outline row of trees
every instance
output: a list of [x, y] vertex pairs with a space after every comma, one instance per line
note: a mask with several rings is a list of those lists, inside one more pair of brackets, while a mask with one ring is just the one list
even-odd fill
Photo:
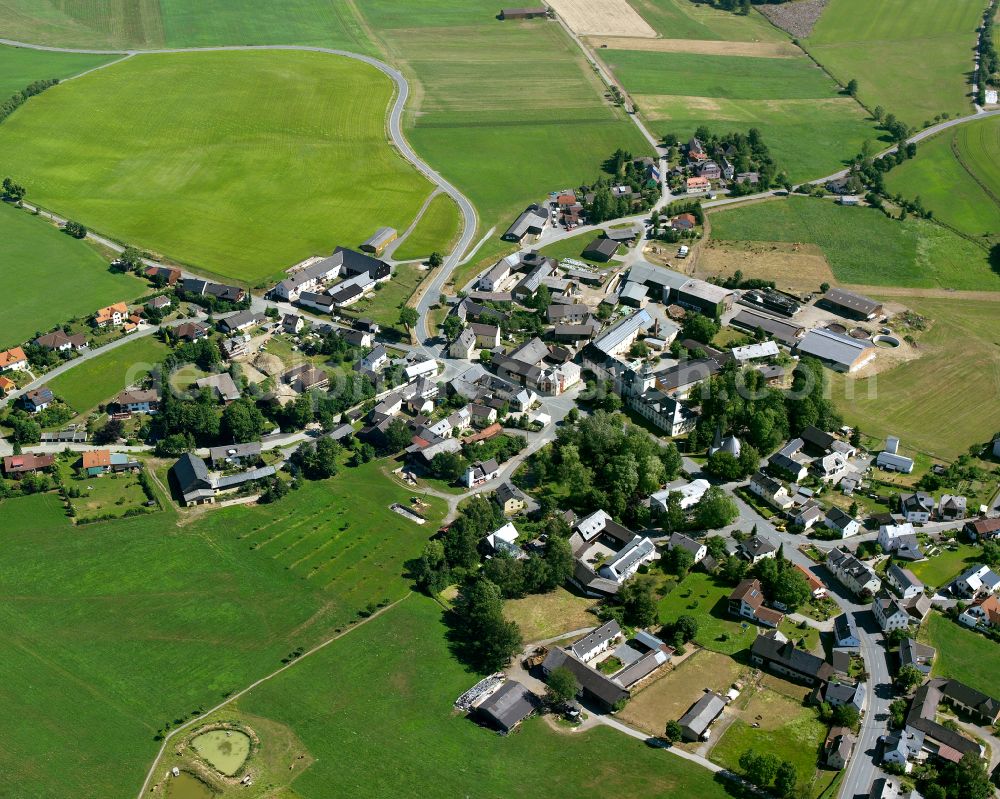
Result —
[[998, 72], [1000, 72], [1000, 62], [993, 34], [994, 21], [1000, 0], [992, 0], [984, 15], [983, 22], [980, 33], [979, 50], [979, 67], [977, 93], [977, 102], [980, 106], [985, 104], [987, 86], [991, 84], [996, 85], [998, 80]]
[[49, 79], [36, 80], [14, 94], [2, 103], [0, 103], [0, 124], [26, 101], [31, 97], [40, 94], [48, 88], [57, 84], [59, 80], [55, 78]]

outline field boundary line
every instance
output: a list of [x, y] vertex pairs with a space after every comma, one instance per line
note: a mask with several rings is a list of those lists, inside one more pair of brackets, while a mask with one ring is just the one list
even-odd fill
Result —
[[951, 151], [958, 162], [963, 169], [984, 192], [992, 199], [994, 203], [1000, 206], [1000, 199], [994, 191], [983, 182], [968, 165], [962, 156], [957, 141], [958, 133], [954, 132], [949, 143]]
[[279, 675], [357, 629], [396, 607], [412, 595], [413, 591], [408, 591], [405, 595], [375, 612], [332, 637], [321, 642], [298, 657], [263, 677], [209, 709], [172, 730], [164, 736], [161, 746], [154, 759], [136, 799], [142, 799], [148, 789], [157, 767], [171, 739], [179, 733], [191, 727], [213, 713], [231, 704], [261, 685]]

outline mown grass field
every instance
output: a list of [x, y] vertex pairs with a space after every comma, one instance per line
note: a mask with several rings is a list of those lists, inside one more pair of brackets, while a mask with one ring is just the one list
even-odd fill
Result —
[[870, 109], [879, 104], [910, 125], [918, 125], [940, 113], [965, 114], [971, 111], [970, 82], [976, 33], [985, 5], [981, 0], [881, 0], [877, 4], [865, 0], [831, 0], [804, 45], [811, 55], [844, 85], [853, 78], [859, 82], [859, 99]]
[[[817, 755], [826, 733], [826, 726], [819, 719], [815, 710], [774, 691], [762, 688], [752, 697], [747, 705], [710, 751], [709, 756], [711, 760], [740, 774], [739, 758], [748, 749], [775, 755], [780, 759], [794, 764], [798, 777], [795, 796], [808, 797], [814, 794], [809, 789], [817, 775]], [[763, 718], [758, 727], [751, 726], [759, 716]]]
[[832, 398], [848, 424], [857, 424], [867, 434], [882, 437], [888, 434], [899, 436], [905, 445], [947, 459], [952, 459], [965, 452], [970, 445], [987, 440], [1000, 426], [1000, 405], [995, 400], [1000, 379], [1000, 346], [995, 323], [1000, 307], [996, 302], [950, 299], [903, 298], [906, 306], [934, 321], [931, 328], [919, 338], [921, 357], [872, 378], [855, 380], [831, 372]]
[[36, 333], [73, 318], [86, 316], [99, 308], [118, 301], [135, 299], [147, 289], [147, 283], [134, 277], [110, 272], [107, 262], [91, 247], [62, 233], [47, 222], [5, 204], [0, 204], [0, 273], [18, 278], [5, 280], [4, 293], [5, 309], [0, 321], [0, 349], [19, 344]]
[[772, 241], [816, 244], [822, 249], [838, 281], [850, 284], [976, 290], [1000, 290], [1000, 275], [991, 270], [985, 250], [932, 222], [913, 218], [901, 221], [890, 219], [878, 210], [862, 207], [844, 207], [830, 201], [794, 196], [788, 199], [754, 204], [711, 214], [712, 238], [721, 241]]
[[[417, 595], [237, 702], [239, 711], [287, 725], [316, 760], [294, 780], [294, 794], [302, 799], [355, 795], [377, 799], [400, 796], [454, 797], [458, 796], [503, 797], [523, 795], [526, 787], [545, 796], [603, 795], [613, 782], [616, 791], [674, 799], [695, 795], [709, 799], [720, 799], [728, 794], [707, 770], [603, 727], [575, 736], [552, 731], [539, 719], [529, 719], [516, 734], [503, 738], [453, 713], [452, 702], [478, 679], [453, 660], [445, 640], [440, 606]], [[391, 763], [391, 768], [371, 768], [373, 761]]]
[[370, 46], [350, 3], [331, 3], [324, 0], [287, 0], [279, 5], [265, 0], [231, 0], [213, 5], [210, 14], [195, 0], [26, 0], [0, 0], [0, 27], [8, 38], [31, 42], [70, 47], [135, 48], [181, 47], [232, 44], [276, 44], [295, 43], [319, 45], [368, 53]]
[[921, 633], [921, 639], [928, 642], [938, 650], [933, 669], [933, 675], [954, 678], [991, 696], [997, 696], [1000, 677], [999, 663], [1000, 645], [936, 612], [930, 615]]
[[442, 193], [433, 198], [414, 230], [393, 253], [393, 258], [399, 260], [425, 258], [435, 251], [444, 256], [450, 251], [458, 236], [461, 224], [461, 218], [457, 207], [452, 199], [447, 195]]
[[139, 56], [46, 92], [9, 118], [0, 129], [0, 171], [14, 171], [28, 188], [28, 196], [97, 230], [224, 277], [256, 285], [309, 255], [328, 253], [335, 245], [358, 246], [379, 224], [406, 229], [430, 190], [430, 184], [386, 143], [385, 114], [394, 90], [391, 81], [373, 68], [346, 58], [307, 52], [220, 52]]
[[788, 39], [785, 34], [773, 26], [755, 11], [743, 16], [711, 8], [706, 4], [694, 3], [689, 0], [630, 0], [630, 5], [664, 38], [739, 41], [780, 41]]
[[697, 644], [707, 649], [728, 655], [749, 648], [757, 634], [757, 627], [752, 624], [744, 625], [728, 616], [728, 596], [733, 588], [712, 577], [700, 572], [691, 572], [658, 605], [660, 622], [665, 624], [673, 622], [681, 615], [691, 615], [698, 621], [698, 632], [694, 639]]
[[504, 610], [505, 617], [519, 624], [524, 641], [530, 642], [548, 639], [567, 632], [588, 627], [598, 626], [600, 622], [588, 609], [595, 606], [594, 599], [580, 596], [563, 587], [559, 587], [550, 592], [507, 601]]
[[56, 78], [62, 79], [82, 72], [113, 60], [116, 56], [106, 56], [89, 54], [57, 53], [31, 50], [0, 45], [0, 102], [37, 80]]
[[[399, 599], [407, 592], [403, 561], [416, 556], [444, 513], [443, 503], [432, 498], [431, 523], [421, 528], [387, 509], [390, 502], [409, 502], [410, 493], [384, 478], [379, 461], [319, 483], [308, 483], [277, 505], [213, 510], [179, 527], [175, 511], [72, 529], [55, 494], [5, 500], [0, 511], [0, 532], [6, 564], [0, 622], [7, 632], [0, 643], [0, 700], [6, 710], [0, 722], [0, 766], [7, 777], [5, 795], [17, 799], [44, 796], [134, 796], [158, 746], [152, 737], [164, 723], [210, 705], [276, 668], [295, 647], [308, 648], [348, 624], [368, 603]], [[300, 717], [302, 704], [292, 703], [287, 712]], [[356, 695], [364, 707], [370, 697], [360, 688]]]
[[886, 184], [889, 191], [909, 198], [920, 197], [925, 207], [934, 212], [934, 217], [972, 236], [990, 237], [993, 241], [1000, 238], [1000, 119], [988, 118], [945, 131], [919, 146], [916, 158], [906, 162], [886, 175]]
[[396, 328], [401, 333], [405, 331], [399, 321], [400, 311], [428, 273], [415, 264], [402, 264], [394, 267], [392, 279], [386, 283], [369, 298], [365, 298], [344, 309], [344, 315], [355, 318], [370, 318], [385, 328]]
[[803, 54], [794, 57], [769, 58], [739, 55], [711, 55], [683, 52], [655, 52], [635, 50], [600, 50], [600, 54], [632, 96], [654, 131], [660, 135], [673, 134], [686, 141], [701, 124], [721, 133], [759, 128], [780, 169], [786, 170], [794, 182], [830, 174], [861, 149], [864, 140], [879, 137], [865, 111], [852, 99], [842, 94], [836, 84]]
[[169, 349], [152, 334], [134, 340], [75, 366], [47, 383], [54, 393], [79, 414], [85, 414], [108, 400], [127, 386], [140, 380], [143, 376], [160, 363]]
[[589, 182], [600, 174], [601, 163], [619, 147], [644, 156], [650, 148], [620, 109], [611, 107], [603, 97], [604, 88], [582, 55], [558, 25], [543, 20], [498, 22], [498, 8], [486, 0], [369, 0], [360, 7], [387, 58], [411, 80], [412, 95], [407, 111], [407, 136], [424, 158], [469, 196], [480, 216], [481, 233], [496, 225], [498, 237], [525, 205], [539, 200], [550, 191]]

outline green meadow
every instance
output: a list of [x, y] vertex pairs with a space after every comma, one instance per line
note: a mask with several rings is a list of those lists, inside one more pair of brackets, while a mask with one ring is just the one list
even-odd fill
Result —
[[376, 31], [386, 59], [402, 70], [411, 82], [412, 93], [406, 116], [408, 138], [427, 161], [461, 189], [477, 207], [483, 232], [496, 224], [499, 235], [523, 207], [556, 189], [582, 184], [599, 175], [601, 163], [619, 146], [643, 156], [650, 148], [621, 110], [612, 107], [603, 96], [604, 88], [579, 51], [558, 25], [541, 20], [503, 23], [495, 19], [499, 8], [486, 0], [368, 0], [361, 9], [372, 30]]
[[[393, 609], [238, 701], [241, 712], [289, 727], [315, 761], [293, 780], [294, 794], [302, 799], [324, 799], [331, 796], [363, 796], [378, 799], [401, 796], [497, 798], [524, 795], [526, 790], [548, 796], [632, 794], [671, 799], [694, 796], [717, 799], [728, 795], [709, 770], [602, 726], [579, 735], [556, 732], [539, 719], [528, 719], [517, 733], [503, 738], [452, 712], [454, 700], [480, 678], [464, 670], [450, 654], [438, 604], [415, 594]], [[380, 762], [392, 765], [372, 769]]]
[[107, 262], [90, 246], [63, 233], [47, 222], [6, 204], [0, 204], [0, 275], [18, 275], [17, 279], [6, 280], [4, 289], [5, 311], [0, 320], [0, 349], [19, 344], [34, 335], [76, 317], [83, 317], [110, 303], [137, 298], [148, 288], [146, 282], [132, 276], [111, 273]]
[[748, 205], [712, 214], [712, 237], [720, 241], [791, 242], [816, 244], [821, 248], [839, 282], [850, 284], [976, 290], [1000, 290], [1000, 275], [990, 269], [986, 251], [933, 222], [912, 218], [903, 221], [887, 218], [880, 210], [864, 207], [843, 207], [831, 201], [794, 196], [788, 199]]
[[704, 3], [696, 3], [689, 0], [630, 0], [630, 4], [662, 37], [670, 39], [719, 40], [743, 42], [787, 40], [787, 36], [754, 10], [747, 17], [716, 9]]
[[962, 299], [932, 299], [913, 297], [887, 297], [904, 305], [932, 321], [929, 329], [918, 337], [920, 357], [871, 378], [857, 380], [831, 372], [832, 398], [848, 424], [857, 425], [867, 434], [880, 438], [895, 434], [909, 447], [949, 460], [967, 452], [969, 446], [987, 440], [1000, 426], [1000, 404], [995, 401], [1000, 378], [1000, 349], [997, 345], [996, 322], [1000, 307], [997, 302]]
[[279, 4], [264, 0], [227, 0], [223, 3], [213, 3], [209, 14], [204, 3], [191, 0], [0, 0], [0, 28], [7, 38], [68, 47], [135, 48], [185, 47], [230, 44], [311, 44], [369, 53], [370, 47], [351, 3], [333, 3], [326, 0], [284, 0]]
[[965, 114], [971, 112], [969, 76], [972, 70], [976, 33], [986, 4], [980, 0], [878, 0], [831, 0], [804, 45], [810, 54], [844, 85], [853, 78], [859, 82], [859, 99], [870, 109], [879, 104], [910, 125], [919, 125], [940, 113]]
[[864, 141], [879, 136], [863, 109], [852, 99], [842, 94], [834, 81], [802, 54], [794, 58], [619, 50], [601, 50], [601, 55], [634, 99], [652, 129], [660, 135], [674, 134], [685, 141], [701, 124], [721, 133], [759, 128], [779, 167], [787, 171], [793, 181], [812, 179], [834, 172], [863, 147]]
[[75, 75], [113, 60], [115, 56], [37, 51], [0, 45], [0, 102], [35, 81], [54, 78], [63, 79]]
[[[6, 710], [0, 722], [0, 765], [6, 778], [5, 796], [22, 799], [44, 796], [134, 796], [160, 744], [153, 737], [165, 723], [185, 718], [272, 671], [296, 648], [307, 649], [350, 624], [369, 603], [397, 600], [407, 593], [403, 561], [416, 556], [444, 513], [444, 503], [431, 498], [430, 523], [421, 528], [389, 510], [390, 502], [408, 503], [411, 494], [382, 475], [383, 462], [376, 461], [320, 483], [305, 483], [297, 492], [272, 506], [221, 508], [179, 523], [176, 511], [72, 528], [55, 494], [5, 500], [0, 511], [0, 532], [6, 565], [0, 614], [0, 701]], [[360, 686], [352, 689], [364, 708], [369, 697]], [[302, 706], [294, 702], [287, 710], [295, 714]]]
[[426, 257], [435, 251], [443, 255], [449, 252], [459, 235], [461, 223], [459, 211], [453, 200], [442, 192], [434, 197], [418, 222], [416, 227], [392, 255], [395, 260], [407, 260]]
[[128, 386], [138, 381], [163, 360], [168, 351], [168, 347], [151, 334], [129, 342], [77, 365], [47, 383], [52, 391], [79, 414], [86, 414]]
[[212, 274], [253, 284], [261, 283], [309, 255], [328, 253], [337, 245], [356, 246], [382, 224], [405, 230], [428, 194], [430, 184], [386, 142], [385, 114], [394, 90], [390, 80], [371, 67], [349, 59], [308, 52], [220, 52], [138, 56], [38, 96], [0, 126], [0, 171], [15, 171], [33, 199], [114, 238], [136, 244]]
[[937, 657], [933, 669], [933, 675], [953, 678], [991, 696], [996, 696], [1000, 672], [997, 668], [997, 643], [974, 631], [964, 628], [954, 621], [937, 613], [931, 613], [922, 634], [925, 640], [937, 649]]
[[934, 217], [970, 235], [988, 237], [996, 241], [1000, 235], [1000, 120], [994, 117], [969, 123], [941, 133], [918, 146], [917, 157], [899, 166], [885, 176], [888, 190], [912, 199], [919, 196], [925, 207], [933, 211]]

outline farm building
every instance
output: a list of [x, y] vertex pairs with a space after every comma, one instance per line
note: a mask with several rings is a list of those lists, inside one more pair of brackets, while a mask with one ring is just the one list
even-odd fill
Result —
[[759, 329], [771, 336], [779, 342], [790, 347], [795, 346], [805, 333], [805, 328], [800, 325], [786, 321], [780, 320], [751, 311], [740, 310], [729, 323], [733, 326], [750, 332], [754, 332]]
[[589, 260], [601, 262], [607, 262], [614, 256], [620, 243], [612, 239], [602, 237], [594, 240], [583, 250], [582, 255]]
[[532, 204], [523, 212], [507, 230], [502, 237], [505, 240], [520, 243], [529, 235], [535, 236], [541, 234], [548, 221], [548, 212], [542, 207], [536, 204]]
[[872, 320], [882, 313], [883, 307], [881, 303], [868, 297], [838, 288], [830, 288], [825, 294], [822, 301], [825, 305], [841, 315], [849, 318], [863, 320]]
[[500, 20], [523, 20], [547, 17], [549, 12], [547, 7], [543, 6], [535, 7], [507, 8], [501, 10], [499, 16]]
[[875, 348], [867, 341], [862, 341], [824, 329], [817, 329], [810, 330], [796, 346], [799, 354], [812, 356], [834, 369], [843, 372], [854, 372], [871, 362], [876, 356]]
[[371, 253], [377, 255], [381, 255], [389, 245], [398, 238], [398, 233], [395, 229], [388, 227], [381, 227], [374, 234], [361, 245], [360, 249], [365, 252]]

